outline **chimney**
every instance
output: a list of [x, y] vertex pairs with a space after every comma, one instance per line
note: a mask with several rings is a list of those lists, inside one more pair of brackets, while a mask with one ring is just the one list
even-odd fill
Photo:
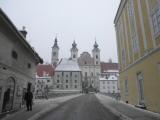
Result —
[[24, 27], [23, 25], [22, 30], [20, 30], [20, 32], [26, 39], [27, 31], [25, 29], [25, 25]]

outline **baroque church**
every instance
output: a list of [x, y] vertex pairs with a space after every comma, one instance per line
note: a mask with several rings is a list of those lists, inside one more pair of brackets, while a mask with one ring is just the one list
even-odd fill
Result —
[[74, 41], [70, 50], [71, 54], [71, 56], [67, 59], [61, 58], [63, 59], [59, 59], [59, 49], [60, 49], [57, 42], [57, 38], [55, 38], [54, 44], [52, 48], [52, 54], [51, 63], [55, 66], [56, 66], [55, 70], [55, 74], [53, 80], [53, 86], [54, 92], [65, 91], [65, 92], [68, 91], [82, 91], [82, 88], [87, 88], [91, 87], [97, 90], [99, 90], [99, 76], [101, 71], [100, 62], [100, 50], [96, 41], [95, 40], [95, 44], [93, 46], [92, 55], [89, 54], [91, 53], [85, 52], [84, 52], [78, 56], [78, 50], [76, 42]]

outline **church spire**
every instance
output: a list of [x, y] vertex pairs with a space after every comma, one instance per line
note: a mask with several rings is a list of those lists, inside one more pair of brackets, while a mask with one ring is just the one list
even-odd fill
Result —
[[55, 37], [55, 39], [53, 47], [59, 48], [57, 41], [58, 43], [57, 38], [57, 37]]

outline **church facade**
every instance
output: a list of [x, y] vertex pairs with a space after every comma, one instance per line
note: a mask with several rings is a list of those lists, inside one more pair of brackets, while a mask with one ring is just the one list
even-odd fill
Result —
[[[79, 72], [80, 79], [79, 79], [81, 87], [82, 88], [89, 88], [89, 87], [93, 88], [97, 90], [99, 90], [99, 76], [101, 71], [100, 62], [100, 48], [99, 50], [98, 45], [96, 41], [93, 47], [92, 54], [91, 56], [90, 53], [86, 52], [83, 52], [79, 57], [78, 54], [78, 50], [76, 42], [74, 41], [70, 50], [71, 54], [70, 58], [66, 59], [65, 60], [66, 61], [68, 61], [68, 63], [74, 63], [74, 65], [66, 70], [69, 70], [66, 72], [72, 71], [72, 73], [75, 68], [75, 66], [78, 66], [79, 70], [74, 70]], [[64, 62], [64, 59], [61, 59], [59, 63], [59, 48], [57, 42], [57, 37], [55, 40], [54, 46], [52, 48], [52, 64], [56, 66], [57, 66], [55, 70], [55, 76], [56, 74], [56, 69], [58, 69], [57, 74], [60, 72], [65, 71], [63, 70], [59, 70], [59, 66], [63, 65], [62, 64], [62, 62]], [[65, 83], [62, 82], [60, 83], [64, 85]], [[67, 68], [63, 67], [61, 68], [65, 69]], [[55, 84], [57, 82], [53, 80]], [[63, 87], [63, 89], [65, 88], [66, 90], [66, 87]], [[54, 88], [56, 88], [55, 86]], [[55, 77], [56, 79], [56, 76]], [[58, 87], [59, 89], [59, 86]]]

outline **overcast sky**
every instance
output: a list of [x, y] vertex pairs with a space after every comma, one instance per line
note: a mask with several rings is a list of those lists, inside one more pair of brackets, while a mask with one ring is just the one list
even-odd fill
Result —
[[79, 56], [82, 52], [87, 51], [91, 53], [95, 41], [95, 37], [101, 51], [101, 61], [108, 61], [109, 58], [112, 58], [113, 61], [117, 62], [117, 56], [116, 39], [113, 21], [117, 11], [120, 0], [0, 0], [0, 6], [12, 21], [19, 30], [22, 26], [26, 26], [26, 30], [28, 31], [27, 39], [30, 43], [44, 60], [44, 61], [49, 62], [51, 61], [51, 48], [54, 43], [54, 39], [57, 33], [59, 48], [60, 46], [60, 58], [70, 58], [70, 49], [72, 45], [73, 40], [75, 39], [77, 46], [79, 50]]

